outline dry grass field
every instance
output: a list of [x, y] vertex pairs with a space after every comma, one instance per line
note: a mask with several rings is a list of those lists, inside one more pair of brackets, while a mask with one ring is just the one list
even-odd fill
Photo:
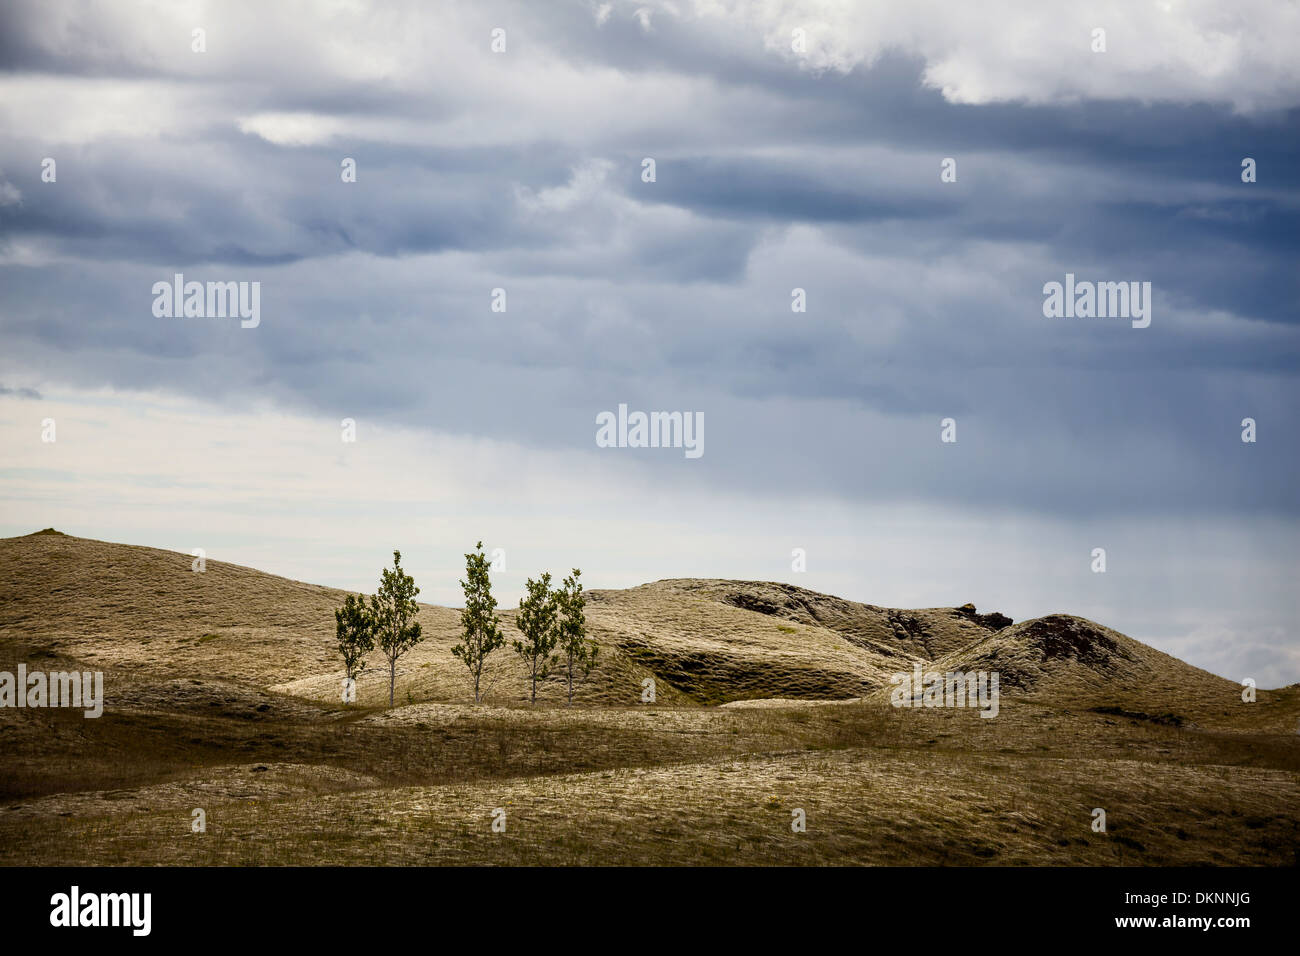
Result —
[[[53, 709], [0, 709], [0, 862], [7, 864], [341, 864], [1296, 865], [1300, 852], [1300, 686], [1260, 692], [1256, 703], [1242, 703], [1241, 688], [1092, 622], [1062, 614], [1016, 624], [970, 607], [897, 610], [860, 604], [777, 583], [671, 579], [623, 591], [591, 591], [588, 618], [601, 661], [570, 709], [553, 677], [530, 707], [521, 664], [501, 650], [486, 703], [471, 705], [463, 668], [449, 653], [458, 636], [458, 611], [422, 605], [425, 639], [399, 666], [396, 707], [387, 708], [387, 677], [377, 653], [353, 707], [339, 703], [332, 614], [344, 593], [214, 561], [195, 574], [188, 555], [45, 533], [0, 540], [0, 670], [100, 670], [106, 674], [103, 717]], [[1003, 680], [1000, 713], [990, 720], [969, 709], [903, 709], [890, 706], [888, 679], [918, 662], [927, 669], [997, 671]], [[646, 677], [656, 680], [656, 703], [639, 702]], [[207, 832], [190, 831], [195, 808], [206, 811]], [[1094, 808], [1106, 810], [1106, 833], [1092, 830]], [[806, 817], [806, 833], [791, 828], [796, 810]]]

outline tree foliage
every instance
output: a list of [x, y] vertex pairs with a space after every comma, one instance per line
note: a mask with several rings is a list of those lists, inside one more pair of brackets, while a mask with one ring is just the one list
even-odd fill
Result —
[[575, 682], [585, 680], [595, 665], [598, 649], [597, 645], [586, 637], [585, 606], [586, 601], [580, 577], [581, 571], [575, 568], [564, 580], [562, 586], [555, 594], [557, 613], [556, 627], [560, 661], [566, 675], [568, 704], [572, 705]]
[[390, 682], [390, 707], [394, 702], [396, 662], [422, 639], [421, 624], [413, 618], [418, 617], [418, 605], [415, 598], [420, 592], [413, 579], [400, 568], [400, 551], [393, 551], [394, 562], [393, 569], [382, 569], [379, 591], [370, 599], [370, 616], [373, 622], [377, 644], [389, 662]]
[[476, 544], [476, 551], [465, 555], [467, 579], [460, 582], [465, 596], [465, 606], [461, 613], [462, 631], [462, 642], [453, 648], [451, 652], [467, 666], [472, 683], [475, 703], [482, 701], [484, 669], [488, 656], [506, 643], [495, 610], [497, 603], [491, 592], [490, 567], [481, 541]]
[[348, 595], [342, 608], [335, 609], [337, 646], [344, 663], [347, 680], [355, 680], [364, 669], [365, 659], [375, 648], [375, 628], [363, 595]]
[[528, 579], [526, 583], [527, 596], [520, 600], [516, 624], [525, 639], [513, 641], [513, 647], [528, 669], [530, 681], [530, 701], [536, 703], [537, 682], [548, 675], [555, 659], [552, 653], [558, 641], [557, 624], [557, 605], [556, 594], [550, 589], [551, 574], [545, 571], [538, 580]]

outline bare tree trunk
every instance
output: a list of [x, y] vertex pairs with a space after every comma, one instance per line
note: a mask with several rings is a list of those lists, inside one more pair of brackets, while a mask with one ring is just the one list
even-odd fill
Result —
[[395, 662], [396, 658], [390, 658], [390, 706], [391, 708], [394, 704], [395, 672]]

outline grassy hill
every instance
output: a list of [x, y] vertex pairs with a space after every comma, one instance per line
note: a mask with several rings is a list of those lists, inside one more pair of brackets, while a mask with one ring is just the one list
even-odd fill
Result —
[[[191, 571], [191, 556], [46, 532], [0, 540], [0, 668], [105, 670], [105, 715], [93, 721], [67, 710], [0, 709], [0, 862], [127, 863], [889, 863], [1292, 864], [1300, 860], [1300, 686], [1260, 692], [1258, 703], [1244, 704], [1237, 686], [1093, 622], [1062, 614], [1017, 623], [973, 607], [902, 610], [857, 603], [779, 583], [674, 578], [620, 591], [591, 591], [588, 618], [602, 663], [569, 709], [555, 680], [528, 707], [521, 665], [500, 651], [487, 706], [471, 706], [461, 666], [449, 653], [460, 631], [457, 610], [421, 605], [426, 640], [401, 662], [396, 707], [387, 707], [386, 673], [378, 669], [362, 678], [359, 706], [340, 705], [332, 617], [344, 593], [209, 559], [205, 573]], [[889, 676], [919, 663], [927, 670], [998, 671], [1003, 689], [1001, 712], [991, 721], [971, 710], [891, 708]], [[495, 806], [511, 807], [511, 838], [493, 840], [485, 826]], [[212, 829], [192, 839], [187, 825], [192, 807], [206, 808]], [[792, 807], [809, 813], [806, 839], [788, 829]], [[1106, 807], [1112, 825], [1105, 835], [1090, 830], [1094, 807]], [[644, 678], [657, 681], [657, 703], [639, 703]]]
[[[646, 676], [655, 678], [658, 700], [683, 707], [762, 699], [829, 700], [862, 697], [888, 685], [889, 677], [920, 662], [933, 669], [1000, 671], [1003, 692], [1097, 706], [1141, 702], [1140, 709], [1222, 716], [1223, 705], [1240, 699], [1238, 687], [1095, 623], [1061, 614], [1014, 624], [1006, 617], [964, 608], [892, 609], [853, 602], [782, 583], [673, 578], [621, 591], [589, 591], [588, 621], [600, 649], [599, 666], [579, 692], [588, 704], [636, 705]], [[210, 559], [198, 574], [189, 555], [45, 532], [0, 540], [0, 650], [17, 643], [59, 652], [103, 669], [181, 678], [197, 676], [242, 683], [319, 702], [336, 701], [342, 673], [334, 648], [334, 612], [346, 593]], [[400, 662], [397, 695], [402, 702], [463, 701], [467, 693], [463, 667], [450, 653], [461, 635], [458, 610], [422, 604], [419, 617], [426, 639]], [[525, 672], [505, 649], [491, 666], [492, 700], [502, 703], [526, 700]], [[377, 651], [358, 688], [362, 705], [387, 703], [387, 675]], [[542, 692], [555, 701], [563, 695], [556, 677]], [[514, 610], [502, 609], [504, 629], [514, 636]]]

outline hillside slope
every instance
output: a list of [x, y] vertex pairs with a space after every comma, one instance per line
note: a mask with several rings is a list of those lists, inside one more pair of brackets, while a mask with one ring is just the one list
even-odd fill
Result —
[[[334, 612], [348, 592], [297, 581], [208, 558], [204, 572], [194, 572], [190, 555], [144, 547], [105, 542], [48, 531], [0, 540], [0, 663], [14, 659], [20, 647], [53, 651], [101, 669], [155, 677], [236, 681], [329, 703], [338, 701], [342, 669], [335, 649]], [[421, 603], [419, 617], [425, 639], [399, 662], [398, 700], [464, 700], [467, 690], [464, 667], [450, 654], [460, 635], [460, 611]], [[610, 647], [586, 688], [590, 700], [635, 703], [645, 672]], [[523, 699], [523, 676], [505, 649], [497, 653], [490, 677], [496, 693], [504, 699]], [[361, 704], [387, 703], [387, 668], [377, 650], [357, 685]], [[514, 636], [513, 611], [501, 613], [507, 638]]]
[[1118, 632], [1074, 615], [1054, 614], [1016, 624], [935, 660], [929, 667], [935, 671], [998, 672], [1002, 693], [1059, 706], [1087, 708], [1133, 718], [1177, 725], [1190, 720], [1212, 721], [1219, 717], [1267, 718], [1279, 698], [1294, 696], [1287, 690], [1265, 693], [1255, 705], [1243, 705], [1240, 685], [1195, 667]]
[[[783, 583], [673, 578], [629, 589], [589, 591], [589, 631], [600, 646], [599, 666], [578, 694], [582, 703], [636, 706], [646, 678], [654, 678], [659, 704], [694, 706], [763, 699], [831, 700], [888, 694], [890, 676], [921, 662], [927, 669], [999, 671], [1004, 694], [1083, 707], [1201, 719], [1237, 711], [1241, 688], [1092, 622], [1060, 614], [1016, 624], [998, 614], [979, 614], [974, 607], [900, 610], [853, 602]], [[342, 674], [334, 646], [333, 612], [346, 593], [210, 559], [199, 574], [186, 554], [79, 538], [50, 531], [0, 540], [0, 666], [51, 653], [111, 672], [155, 678], [228, 681], [329, 704], [337, 701]], [[466, 700], [465, 670], [450, 652], [459, 639], [459, 610], [420, 605], [425, 640], [399, 663], [397, 702]], [[492, 659], [490, 700], [506, 703], [527, 697], [522, 665], [505, 648]], [[387, 703], [387, 671], [377, 651], [358, 689], [362, 704]], [[560, 681], [553, 675], [540, 693], [544, 700], [562, 700]], [[501, 611], [507, 639], [515, 637], [513, 610]], [[1287, 690], [1272, 693], [1274, 700], [1296, 696]]]
[[888, 682], [889, 675], [993, 634], [997, 625], [970, 610], [950, 609], [895, 610], [857, 603], [786, 584], [705, 579], [669, 579], [621, 591], [594, 591], [589, 616], [595, 630], [664, 680], [704, 704], [756, 698], [829, 699], [857, 697]]
[[[243, 682], [325, 702], [336, 700], [341, 673], [334, 649], [333, 612], [346, 593], [210, 559], [203, 574], [193, 571], [189, 554], [104, 542], [47, 531], [0, 541], [0, 641], [53, 649], [97, 667], [173, 678], [196, 677]], [[584, 701], [635, 706], [640, 700], [644, 678], [655, 677], [657, 701], [690, 705], [769, 697], [813, 699], [859, 697], [917, 658], [928, 657], [992, 633], [975, 615], [951, 609], [900, 611], [872, 607], [789, 586], [769, 583], [675, 580], [619, 591], [589, 591], [589, 630], [601, 648], [598, 668], [581, 690]], [[421, 604], [419, 616], [426, 639], [399, 663], [400, 700], [461, 700], [466, 692], [463, 668], [450, 652], [459, 639], [458, 610]], [[496, 698], [521, 700], [526, 692], [522, 672], [508, 651], [501, 651], [490, 670]], [[362, 703], [384, 703], [387, 677], [378, 653], [358, 689]], [[501, 609], [507, 637], [514, 637], [513, 610]], [[548, 694], [559, 695], [558, 681], [553, 676]]]

